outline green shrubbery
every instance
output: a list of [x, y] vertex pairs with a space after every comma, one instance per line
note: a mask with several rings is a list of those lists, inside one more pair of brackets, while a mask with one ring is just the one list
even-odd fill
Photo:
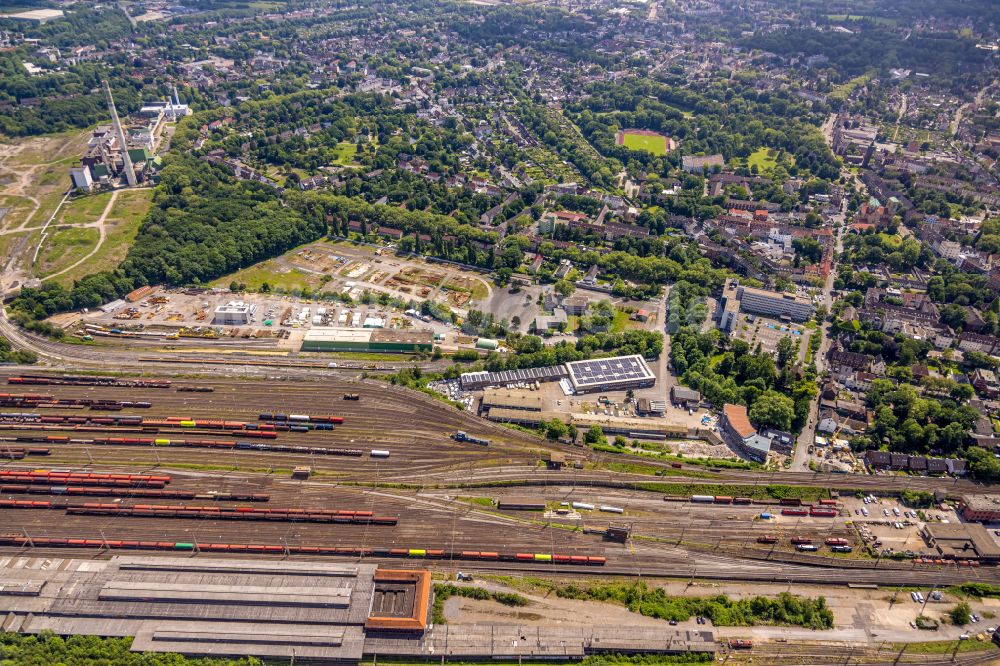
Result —
[[507, 606], [518, 607], [528, 606], [529, 602], [526, 598], [516, 593], [498, 592], [493, 592], [477, 587], [467, 587], [448, 584], [436, 584], [434, 590], [434, 600], [432, 610], [432, 622], [437, 625], [446, 623], [443, 612], [443, 605], [451, 596], [458, 596], [466, 598], [482, 600], [492, 600]]
[[193, 659], [170, 653], [134, 653], [130, 651], [132, 638], [102, 638], [94, 636], [72, 636], [65, 638], [46, 632], [36, 635], [26, 635], [10, 633], [0, 633], [0, 665], [35, 665], [90, 666], [96, 664], [111, 664], [119, 666], [260, 666], [262, 662], [252, 657], [243, 659], [204, 658]]
[[558, 597], [619, 603], [627, 607], [630, 611], [665, 620], [685, 621], [696, 615], [705, 616], [718, 626], [743, 626], [766, 625], [801, 626], [816, 629], [827, 629], [833, 626], [833, 612], [827, 608], [824, 596], [811, 599], [782, 592], [777, 598], [760, 597], [733, 600], [724, 595], [709, 597], [671, 597], [661, 588], [649, 588], [643, 583], [611, 583], [585, 587], [570, 585], [554, 589]]
[[0, 363], [33, 364], [37, 362], [37, 357], [33, 352], [25, 351], [13, 350], [9, 341], [0, 336]]

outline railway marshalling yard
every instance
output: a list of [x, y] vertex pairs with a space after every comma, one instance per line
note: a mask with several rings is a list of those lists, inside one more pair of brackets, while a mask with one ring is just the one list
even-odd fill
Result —
[[[62, 385], [6, 385], [0, 393], [47, 395], [42, 405], [3, 406], [0, 421], [0, 455], [14, 455], [17, 449], [46, 448], [50, 454], [1, 461], [0, 557], [104, 559], [123, 555], [182, 555], [192, 558], [243, 556], [264, 560], [369, 562], [396, 567], [424, 566], [438, 573], [467, 572], [578, 581], [627, 575], [685, 584], [688, 594], [716, 594], [718, 584], [735, 596], [757, 589], [766, 592], [811, 590], [820, 585], [841, 602], [836, 631], [868, 645], [883, 636], [920, 640], [906, 625], [922, 610], [916, 603], [884, 604], [888, 592], [846, 586], [941, 587], [971, 581], [1000, 584], [997, 568], [862, 557], [853, 490], [938, 489], [954, 496], [975, 486], [965, 481], [709, 470], [700, 466], [662, 466], [663, 476], [614, 471], [632, 459], [553, 443], [476, 418], [419, 393], [375, 381], [341, 377], [321, 381], [177, 379], [164, 388]], [[837, 517], [786, 516], [762, 488], [779, 483], [794, 488], [844, 493]], [[236, 431], [236, 423], [260, 428], [262, 414], [334, 416], [344, 419], [330, 430], [277, 430], [263, 438]], [[81, 477], [23, 477], [37, 471], [169, 477], [166, 497], [156, 497], [157, 486], [138, 481], [116, 487], [78, 482]], [[689, 496], [723, 484], [756, 499], [749, 505], [692, 503]], [[149, 403], [111, 412], [52, 403], [79, 399]], [[547, 470], [543, 460], [556, 451], [581, 464]], [[460, 430], [491, 440], [489, 446], [456, 441], [450, 436]], [[544, 510], [528, 511], [500, 508], [527, 496]], [[774, 661], [803, 664], [802, 654], [785, 645], [786, 657], [767, 652]], [[838, 538], [855, 547], [851, 554], [832, 553], [825, 543]], [[632, 536], [624, 541], [608, 539], [609, 526], [629, 527]], [[92, 421], [139, 416], [148, 424], [116, 425]], [[819, 552], [797, 553], [791, 539], [810, 539]], [[336, 511], [363, 512], [351, 521], [322, 517]], [[479, 607], [448, 606], [457, 615], [490, 612]], [[311, 467], [309, 479], [291, 478], [296, 467]], [[212, 392], [178, 392], [180, 386], [199, 386]], [[746, 635], [750, 630], [730, 628], [719, 635]], [[234, 448], [235, 441], [273, 450]], [[867, 616], [856, 612], [857, 602], [872, 607]], [[50, 423], [62, 416], [89, 423]], [[758, 627], [754, 637], [779, 638]], [[66, 488], [86, 487], [86, 494], [71, 494]], [[952, 604], [924, 610], [944, 613]]]

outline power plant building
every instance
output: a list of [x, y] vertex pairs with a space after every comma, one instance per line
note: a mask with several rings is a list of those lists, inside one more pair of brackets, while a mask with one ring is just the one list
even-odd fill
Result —
[[94, 181], [91, 175], [91, 170], [87, 167], [74, 167], [70, 169], [70, 174], [74, 187], [80, 189], [89, 190], [93, 187]]

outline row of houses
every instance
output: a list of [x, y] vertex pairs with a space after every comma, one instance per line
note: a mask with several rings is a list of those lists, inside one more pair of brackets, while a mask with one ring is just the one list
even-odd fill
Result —
[[938, 475], [950, 474], [956, 476], [965, 476], [968, 472], [966, 460], [951, 458], [939, 458], [905, 454], [903, 453], [868, 450], [864, 456], [866, 466], [872, 471], [884, 471], [888, 470], [905, 471], [929, 475]]

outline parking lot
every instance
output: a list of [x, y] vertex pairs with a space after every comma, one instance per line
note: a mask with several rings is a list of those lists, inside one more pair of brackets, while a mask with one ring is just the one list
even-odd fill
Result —
[[802, 325], [770, 319], [757, 315], [749, 315], [741, 312], [738, 316], [738, 322], [733, 332], [736, 337], [745, 341], [754, 349], [759, 345], [768, 353], [776, 354], [780, 340], [785, 337], [790, 337], [798, 346], [798, 356], [799, 362], [804, 362], [810, 331]]
[[[887, 556], [902, 554], [908, 557], [939, 557], [935, 550], [931, 549], [919, 532], [927, 524], [943, 524], [963, 522], [953, 508], [942, 509], [937, 505], [924, 509], [909, 508], [895, 498], [876, 497], [869, 495], [862, 498], [848, 497], [842, 498], [845, 511], [851, 514], [851, 519], [865, 542], [871, 544], [880, 555]], [[990, 536], [1000, 544], [1000, 538], [994, 530], [989, 530]]]

